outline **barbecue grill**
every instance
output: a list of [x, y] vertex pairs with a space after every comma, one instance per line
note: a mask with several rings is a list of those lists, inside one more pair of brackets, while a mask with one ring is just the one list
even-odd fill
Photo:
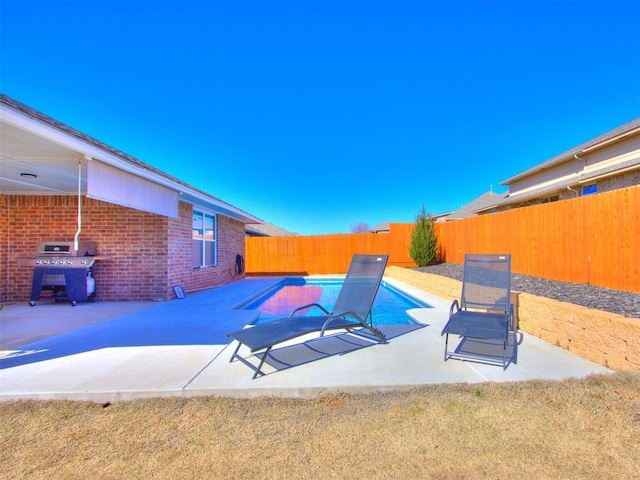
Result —
[[52, 298], [56, 300], [68, 300], [74, 307], [78, 301], [93, 301], [95, 294], [95, 279], [93, 269], [94, 264], [97, 259], [95, 242], [83, 241], [78, 242], [78, 251], [75, 250], [75, 242], [39, 242], [36, 256], [26, 259], [21, 259], [21, 265], [34, 267], [30, 305], [34, 306], [37, 300], [44, 298]]

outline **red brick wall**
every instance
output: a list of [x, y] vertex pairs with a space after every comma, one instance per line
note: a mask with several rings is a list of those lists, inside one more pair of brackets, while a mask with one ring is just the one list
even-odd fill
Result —
[[83, 199], [83, 221], [81, 239], [96, 241], [98, 253], [108, 256], [109, 260], [97, 262], [96, 269], [96, 298], [100, 300], [166, 300], [167, 264], [167, 247], [168, 243], [167, 232], [168, 218], [158, 215], [91, 199]]
[[[245, 227], [243, 223], [224, 216], [217, 215], [218, 249], [218, 266], [194, 269], [192, 259], [192, 245], [191, 241], [192, 217], [193, 208], [191, 204], [180, 202], [179, 219], [169, 219], [169, 238], [168, 257], [169, 271], [168, 296], [173, 295], [172, 285], [181, 285], [185, 291], [194, 291], [228, 283], [239, 278], [244, 278], [244, 274], [235, 276], [235, 257], [237, 253], [244, 256], [245, 240]], [[185, 237], [188, 241], [184, 241]]]
[[223, 283], [227, 283], [233, 279], [244, 278], [245, 274], [236, 276], [235, 264], [236, 254], [245, 255], [245, 225], [240, 222], [224, 216], [218, 216], [218, 268], [220, 271], [220, 278]]
[[[184, 202], [179, 202], [179, 219], [169, 219], [168, 232], [168, 267], [169, 275], [166, 294], [168, 296], [173, 295], [171, 288], [174, 285], [181, 285], [186, 290], [194, 289], [192, 276], [194, 272], [192, 264], [192, 246], [191, 242], [192, 228], [192, 205]], [[187, 239], [190, 241], [183, 241]]]
[[8, 297], [8, 292], [7, 290], [9, 277], [8, 276], [8, 263], [7, 252], [8, 244], [7, 240], [8, 230], [7, 232], [8, 224], [8, 212], [7, 199], [5, 195], [0, 194], [0, 302], [6, 301]]
[[[187, 290], [209, 287], [229, 282], [228, 266], [234, 261], [236, 251], [244, 255], [244, 224], [218, 215], [219, 253], [219, 267], [195, 270], [191, 266], [191, 205], [181, 202], [179, 206], [179, 219], [173, 219], [83, 197], [81, 240], [97, 242], [98, 254], [108, 256], [109, 260], [95, 262], [96, 300], [165, 300], [173, 296], [171, 285], [180, 284]], [[19, 256], [32, 256], [41, 240], [72, 241], [77, 229], [77, 198], [73, 196], [5, 196], [0, 205], [0, 212], [4, 209], [8, 233], [2, 243], [8, 257], [6, 273], [0, 281], [6, 300], [21, 301], [30, 299], [32, 269], [18, 266], [14, 259]], [[225, 241], [231, 241], [232, 245], [224, 245]]]

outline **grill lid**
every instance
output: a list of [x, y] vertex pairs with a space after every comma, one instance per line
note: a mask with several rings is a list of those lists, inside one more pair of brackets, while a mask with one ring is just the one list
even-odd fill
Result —
[[79, 251], [74, 250], [74, 241], [46, 241], [38, 243], [36, 254], [30, 257], [17, 257], [19, 266], [26, 266], [40, 268], [89, 268], [98, 260], [108, 260], [109, 257], [101, 256], [97, 256], [96, 249], [96, 242], [90, 241], [79, 241]]
[[96, 256], [96, 242], [84, 241], [79, 242], [79, 248], [77, 252], [74, 250], [74, 241], [68, 242], [64, 241], [56, 242], [49, 242], [45, 241], [38, 244], [38, 248], [37, 255], [49, 256], [53, 255], [60, 256]]

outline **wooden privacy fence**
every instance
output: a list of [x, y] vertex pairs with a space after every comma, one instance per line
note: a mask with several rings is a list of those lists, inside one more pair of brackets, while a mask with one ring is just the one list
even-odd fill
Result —
[[[436, 232], [443, 261], [462, 264], [466, 253], [512, 253], [512, 268], [514, 272], [533, 276], [634, 292], [640, 291], [640, 185], [610, 192], [540, 205], [520, 208], [494, 214], [436, 224]], [[246, 239], [246, 270], [248, 274], [306, 274], [345, 273], [353, 253], [374, 253], [389, 254], [389, 265], [415, 266], [408, 252], [414, 224], [390, 224], [390, 233], [345, 234], [283, 237], [254, 237]]]
[[346, 273], [353, 253], [370, 254], [389, 254], [388, 265], [415, 266], [409, 254], [408, 248], [414, 224], [391, 224], [391, 234], [382, 233], [378, 234], [368, 233], [278, 237], [250, 237], [246, 239], [246, 274], [280, 274], [285, 273], [308, 274]]

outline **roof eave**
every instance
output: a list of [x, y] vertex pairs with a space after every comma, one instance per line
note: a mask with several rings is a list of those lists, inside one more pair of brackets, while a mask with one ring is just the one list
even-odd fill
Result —
[[80, 132], [5, 95], [0, 95], [0, 118], [18, 127], [32, 132], [36, 135], [75, 151], [89, 160], [95, 159], [123, 171], [140, 177], [178, 192], [181, 198], [195, 204], [210, 208], [215, 211], [244, 223], [262, 223], [262, 220], [161, 171], [156, 168]]
[[581, 144], [525, 171], [520, 173], [501, 182], [500, 185], [508, 186], [515, 181], [525, 178], [567, 161], [573, 160], [575, 155], [579, 155], [585, 153], [601, 148], [611, 143], [622, 140], [624, 138], [636, 134], [640, 132], [640, 118], [637, 118], [597, 137]]

